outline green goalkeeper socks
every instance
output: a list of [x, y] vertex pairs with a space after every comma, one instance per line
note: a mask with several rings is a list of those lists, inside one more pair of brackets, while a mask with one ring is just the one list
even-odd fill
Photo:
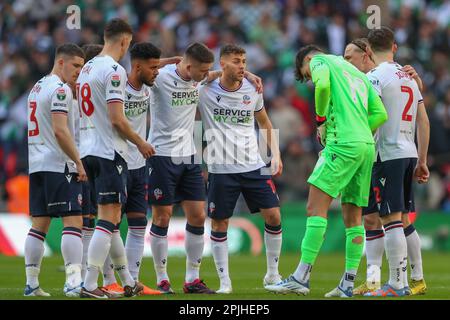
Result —
[[327, 226], [327, 219], [319, 216], [307, 217], [306, 230], [301, 246], [301, 262], [308, 264], [313, 265], [316, 259], [322, 245]]
[[354, 226], [356, 227], [347, 228], [345, 229], [346, 235], [346, 261], [345, 270], [358, 270], [359, 265], [362, 257], [364, 240], [365, 231], [363, 226]]

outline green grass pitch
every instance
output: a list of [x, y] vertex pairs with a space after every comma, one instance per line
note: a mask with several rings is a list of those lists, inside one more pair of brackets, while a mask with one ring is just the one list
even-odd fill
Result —
[[[182, 292], [182, 287], [184, 279], [185, 258], [169, 257], [168, 270], [172, 285], [177, 294], [173, 295], [149, 296], [136, 297], [131, 299], [172, 300], [196, 300], [215, 299], [234, 300], [249, 299], [253, 300], [270, 299], [288, 300], [295, 299], [324, 299], [324, 294], [336, 286], [343, 272], [344, 260], [343, 254], [323, 254], [318, 257], [312, 273], [311, 284], [311, 292], [309, 296], [285, 295], [276, 295], [265, 291], [262, 286], [262, 280], [265, 272], [266, 264], [264, 255], [256, 257], [248, 255], [240, 255], [230, 256], [230, 271], [234, 292], [230, 295], [187, 295]], [[0, 256], [0, 299], [69, 299], [64, 296], [62, 290], [65, 278], [62, 257], [57, 255], [44, 259], [40, 279], [41, 287], [51, 294], [51, 298], [23, 297], [23, 290], [25, 278], [24, 263], [22, 258]], [[427, 295], [401, 298], [406, 300], [427, 299], [450, 299], [450, 253], [436, 253], [424, 252], [423, 256], [425, 277], [428, 287]], [[203, 260], [201, 271], [201, 276], [211, 288], [218, 289], [219, 281], [215, 269], [212, 257], [208, 257]], [[294, 271], [297, 265], [299, 254], [282, 254], [280, 261], [280, 271], [284, 278]], [[141, 270], [141, 281], [151, 287], [155, 287], [155, 277], [151, 258], [144, 258]], [[365, 258], [363, 258], [358, 274], [357, 285], [365, 278]], [[387, 280], [387, 264], [384, 260], [382, 281]], [[354, 299], [375, 299], [369, 298], [355, 297]]]

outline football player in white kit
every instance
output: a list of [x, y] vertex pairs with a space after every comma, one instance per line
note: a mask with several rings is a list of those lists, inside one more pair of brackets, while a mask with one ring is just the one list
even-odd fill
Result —
[[223, 72], [220, 78], [213, 81], [200, 88], [200, 98], [199, 107], [205, 127], [205, 136], [207, 141], [208, 187], [208, 215], [212, 218], [211, 231], [212, 251], [216, 267], [220, 280], [220, 289], [215, 292], [228, 294], [232, 292], [232, 285], [228, 269], [228, 250], [227, 235], [228, 225], [239, 196], [242, 193], [246, 202], [252, 213], [260, 212], [265, 221], [264, 239], [267, 259], [267, 272], [263, 281], [264, 286], [279, 283], [281, 279], [278, 269], [282, 240], [282, 233], [279, 200], [271, 175], [262, 171], [266, 166], [259, 152], [255, 127], [255, 118], [260, 129], [267, 131], [267, 143], [272, 153], [272, 175], [277, 176], [283, 171], [278, 146], [272, 133], [272, 125], [264, 108], [263, 95], [257, 92], [248, 80], [244, 78], [246, 63], [246, 51], [239, 46], [230, 44], [220, 48], [220, 64]]
[[116, 62], [121, 59], [127, 51], [132, 38], [132, 30], [128, 23], [120, 19], [113, 19], [105, 25], [104, 36], [105, 44], [101, 53], [84, 66], [77, 81], [77, 96], [82, 115], [80, 127], [80, 145], [81, 157], [88, 176], [91, 189], [94, 190], [98, 207], [98, 219], [88, 250], [88, 266], [80, 297], [109, 298], [109, 293], [99, 288], [97, 282], [99, 274], [109, 253], [124, 287], [124, 295], [128, 297], [140, 294], [143, 289], [143, 285], [134, 280], [128, 269], [123, 243], [119, 246], [111, 246], [111, 242], [121, 238], [116, 227], [120, 221], [122, 204], [126, 201], [126, 177], [127, 165], [123, 157], [127, 150], [127, 139], [137, 146], [143, 157], [148, 158], [154, 154], [154, 149], [132, 130], [129, 123], [124, 114], [124, 109], [126, 73], [123, 67]]
[[[199, 279], [199, 271], [201, 263], [204, 245], [204, 229], [205, 215], [204, 211], [205, 187], [200, 164], [194, 163], [194, 156], [196, 152], [193, 139], [195, 117], [199, 96], [198, 90], [202, 83], [211, 81], [221, 75], [221, 71], [209, 71], [214, 61], [214, 55], [206, 46], [200, 43], [193, 43], [186, 50], [180, 63], [167, 65], [159, 70], [159, 74], [151, 88], [151, 122], [148, 140], [155, 148], [157, 154], [148, 160], [149, 172], [149, 203], [152, 207], [151, 246], [157, 279], [158, 290], [164, 293], [170, 294], [174, 293], [167, 272], [167, 264], [168, 248], [167, 233], [170, 219], [172, 215], [173, 204], [180, 203], [187, 218], [185, 246], [187, 256], [185, 282], [183, 289], [184, 293], [200, 293], [209, 294], [214, 293]], [[261, 90], [260, 79], [248, 73], [245, 75]]]
[[[402, 213], [408, 213], [414, 209], [414, 202], [412, 184], [414, 178], [420, 183], [427, 183], [429, 176], [427, 164], [427, 155], [429, 139], [429, 123], [422, 97], [416, 81], [393, 60], [396, 49], [393, 32], [386, 27], [369, 31], [368, 40], [376, 67], [367, 74], [369, 79], [381, 98], [388, 114], [388, 121], [378, 129], [375, 138], [376, 142], [377, 160], [373, 166], [372, 185], [376, 208], [368, 211], [378, 211], [384, 229], [386, 254], [389, 264], [390, 275], [388, 283], [378, 290], [373, 291], [365, 294], [372, 296], [403, 296], [409, 294], [425, 293], [426, 288], [423, 277], [422, 263], [420, 251], [420, 239], [412, 224], [404, 225], [402, 221]], [[407, 266], [407, 255], [411, 265], [411, 289], [409, 288], [406, 274]], [[418, 149], [415, 144], [416, 122]], [[406, 237], [410, 238], [407, 243]]]
[[77, 45], [69, 43], [59, 46], [56, 50], [55, 61], [51, 73], [38, 81], [33, 87], [28, 97], [28, 142], [30, 186], [30, 212], [32, 219], [32, 226], [25, 241], [25, 259], [26, 279], [25, 296], [50, 296], [39, 287], [38, 278], [42, 259], [44, 252], [44, 242], [52, 217], [62, 217], [64, 228], [62, 234], [61, 249], [64, 260], [66, 272], [66, 282], [64, 286], [64, 293], [70, 297], [78, 297], [81, 289], [82, 238], [81, 231], [82, 226], [81, 209], [82, 194], [81, 187], [81, 181], [86, 181], [87, 177], [74, 142], [74, 116], [72, 100], [72, 92], [66, 82], [74, 82], [78, 76], [84, 63], [84, 53]]
[[[375, 191], [371, 190], [369, 203], [368, 207], [363, 209], [364, 225], [366, 231], [365, 246], [365, 250], [367, 263], [366, 280], [352, 291], [354, 295], [362, 295], [370, 291], [378, 290], [381, 286], [381, 268], [384, 249], [384, 232], [382, 228], [382, 224], [378, 214], [378, 209], [375, 204]], [[345, 59], [354, 65], [362, 72], [367, 73], [376, 67], [375, 63], [370, 55], [370, 48], [367, 38], [359, 38], [352, 41], [346, 47], [344, 55]], [[409, 218], [409, 214], [402, 214], [403, 226], [408, 245], [408, 256], [421, 257], [420, 246], [416, 245], [418, 237], [417, 232], [414, 232], [412, 225]], [[413, 67], [409, 65], [404, 65], [401, 70], [410, 75], [417, 83], [419, 90], [423, 89], [422, 81]], [[426, 285], [424, 281], [416, 282], [412, 280], [411, 287], [411, 293], [414, 294], [424, 293], [426, 289]], [[409, 210], [414, 211], [414, 204]], [[423, 269], [420, 265], [418, 268]]]

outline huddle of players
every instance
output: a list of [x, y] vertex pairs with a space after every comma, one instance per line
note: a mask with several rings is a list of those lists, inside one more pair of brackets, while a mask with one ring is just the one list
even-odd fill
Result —
[[[358, 295], [381, 297], [389, 296], [396, 297], [411, 294], [425, 294], [426, 286], [423, 276], [419, 237], [406, 213], [414, 211], [414, 202], [412, 188], [413, 178], [422, 184], [428, 181], [427, 154], [429, 139], [429, 123], [420, 90], [421, 81], [412, 67], [403, 68], [393, 60], [397, 49], [393, 33], [388, 27], [370, 30], [367, 39], [357, 39], [346, 47], [345, 58], [324, 54], [321, 49], [313, 45], [302, 48], [296, 56], [297, 80], [311, 79], [315, 85], [316, 108], [318, 127], [318, 137], [325, 147], [308, 181], [311, 185], [307, 208], [308, 214], [306, 231], [301, 245], [302, 253], [301, 260], [295, 272], [280, 283], [267, 286], [267, 290], [279, 293], [294, 293], [306, 295], [310, 292], [309, 282], [311, 271], [323, 242], [327, 224], [327, 211], [332, 199], [341, 194], [344, 223], [346, 227], [346, 259], [344, 275], [336, 288], [324, 296], [346, 298]], [[364, 208], [364, 219], [366, 231], [367, 281], [354, 290], [354, 283], [363, 251], [364, 230], [361, 225], [361, 208]], [[389, 281], [381, 287], [381, 264], [384, 248], [389, 265]], [[409, 286], [407, 276], [407, 257], [411, 266], [411, 281]], [[418, 147], [415, 144], [416, 122]]]
[[[265, 240], [268, 272], [264, 278], [264, 286], [271, 291], [307, 294], [310, 286], [295, 280], [295, 275], [282, 282], [277, 270], [281, 245], [281, 223], [278, 198], [270, 175], [265, 175], [260, 171], [265, 165], [258, 153], [253, 118], [257, 120], [260, 128], [268, 130], [267, 142], [272, 152], [272, 175], [281, 174], [282, 166], [278, 149], [270, 134], [271, 125], [263, 106], [262, 97], [244, 76], [259, 84], [254, 76], [245, 72], [245, 50], [235, 45], [222, 47], [220, 60], [222, 71], [208, 72], [214, 60], [212, 53], [202, 44], [192, 44], [182, 58], [160, 60], [160, 50], [149, 44], [137, 44], [131, 49], [132, 69], [128, 79], [124, 69], [117, 63], [127, 51], [133, 34], [128, 24], [115, 18], [105, 28], [105, 44], [98, 56], [84, 64], [84, 53], [75, 45], [67, 44], [58, 48], [52, 73], [39, 81], [32, 89], [29, 99], [30, 209], [33, 221], [25, 246], [27, 282], [25, 295], [48, 295], [39, 287], [38, 276], [43, 253], [43, 242], [52, 216], [63, 216], [64, 227], [61, 247], [66, 269], [65, 295], [108, 299], [115, 294], [97, 285], [98, 275], [103, 268], [113, 274], [109, 265], [113, 265], [121, 280], [125, 297], [142, 294], [146, 288], [149, 293], [173, 293], [167, 273], [167, 232], [173, 204], [180, 202], [187, 218], [186, 233], [186, 276], [183, 290], [187, 293], [214, 293], [198, 278], [204, 244], [203, 240], [205, 215], [203, 211], [205, 192], [199, 165], [194, 163], [195, 146], [192, 140], [196, 106], [200, 109], [206, 130], [215, 129], [223, 134], [223, 139], [215, 139], [207, 134], [208, 148], [225, 152], [233, 160], [231, 164], [213, 160], [208, 163], [208, 214], [212, 219], [212, 251], [220, 281], [219, 293], [231, 293], [232, 288], [228, 270], [227, 237], [228, 220], [231, 216], [238, 196], [242, 192], [252, 212], [261, 212], [265, 220]], [[372, 45], [373, 56], [380, 66], [369, 74], [369, 78], [386, 105], [391, 123], [384, 125], [377, 134], [394, 139], [393, 144], [405, 145], [407, 152], [391, 154], [388, 147], [377, 145], [378, 160], [375, 164], [373, 182], [375, 197], [386, 234], [386, 248], [392, 276], [387, 287], [374, 292], [378, 295], [404, 295], [407, 287], [405, 241], [397, 232], [403, 226], [397, 212], [411, 210], [411, 184], [417, 153], [414, 142], [415, 118], [417, 113], [422, 124], [426, 116], [419, 92], [413, 85], [402, 86], [411, 78], [392, 61], [383, 64], [385, 56], [377, 59], [377, 45]], [[148, 176], [144, 159], [148, 157], [149, 202], [152, 206], [151, 244], [158, 288], [157, 292], [143, 286], [138, 280], [146, 222], [145, 182]], [[368, 260], [368, 281], [360, 293], [374, 290], [379, 283], [379, 268], [371, 277], [373, 265], [381, 267], [380, 243], [375, 251], [368, 243], [382, 237], [383, 232], [380, 226], [375, 233], [367, 228], [366, 252], [376, 255], [377, 264]], [[420, 243], [413, 227], [409, 225], [404, 231], [408, 236], [415, 233], [416, 241], [408, 255], [414, 262], [413, 281], [422, 281], [421, 294], [426, 289], [421, 272]], [[427, 181], [426, 157], [428, 138], [422, 127], [419, 131], [419, 163], [415, 173], [421, 183]], [[346, 272], [342, 284], [327, 296], [351, 296], [355, 274]], [[389, 95], [390, 85], [399, 85], [400, 92], [408, 95], [404, 111], [388, 107], [397, 101]], [[126, 250], [117, 231], [123, 208], [127, 215], [129, 227]], [[246, 111], [248, 118], [237, 121], [214, 116], [230, 110]], [[236, 144], [236, 138], [249, 138], [244, 157], [236, 156], [230, 147]], [[148, 142], [144, 142], [146, 113], [149, 95], [152, 100], [151, 115], [152, 122]], [[309, 263], [301, 263], [297, 271], [308, 278], [315, 258]], [[93, 216], [84, 218], [81, 232], [81, 204], [84, 214], [94, 214], [97, 207], [98, 220], [93, 233]], [[381, 39], [394, 47], [392, 34], [382, 28]], [[78, 118], [71, 106], [73, 88], [78, 101]], [[320, 187], [318, 173], [309, 183]], [[89, 185], [81, 192], [80, 182], [85, 182], [89, 176]], [[368, 49], [361, 52], [366, 62], [369, 58]], [[399, 124], [396, 113], [400, 112], [403, 123]], [[77, 151], [73, 137], [78, 142], [81, 156]], [[391, 81], [394, 74], [402, 84]], [[385, 44], [378, 49], [382, 53], [386, 51]], [[385, 134], [393, 127], [396, 134]], [[316, 61], [318, 68], [326, 62]], [[369, 213], [378, 211], [372, 206]], [[398, 132], [408, 138], [402, 140]]]
[[[268, 271], [264, 279], [265, 285], [280, 282], [278, 264], [281, 247], [281, 222], [278, 197], [270, 174], [259, 173], [266, 165], [259, 155], [254, 122], [267, 131], [266, 141], [272, 152], [271, 173], [281, 175], [282, 167], [278, 147], [271, 134], [272, 125], [264, 109], [259, 78], [245, 71], [245, 50], [230, 44], [221, 49], [221, 71], [209, 71], [214, 61], [213, 53], [202, 44], [195, 43], [188, 47], [182, 58], [160, 59], [160, 50], [149, 43], [135, 44], [130, 51], [132, 69], [129, 76], [118, 62], [128, 50], [132, 37], [131, 27], [123, 20], [113, 19], [106, 26], [104, 32], [105, 46], [86, 48], [95, 51], [94, 58], [85, 60], [85, 51], [73, 44], [65, 44], [57, 48], [54, 67], [51, 73], [37, 82], [28, 98], [30, 185], [30, 210], [32, 225], [25, 242], [25, 262], [27, 281], [24, 296], [49, 296], [40, 288], [38, 279], [43, 253], [43, 243], [52, 217], [62, 217], [64, 226], [61, 247], [66, 273], [64, 292], [69, 297], [109, 298], [118, 296], [118, 292], [98, 286], [98, 274], [112, 264], [122, 283], [123, 296], [129, 297], [146, 293], [173, 293], [167, 271], [168, 227], [174, 203], [180, 203], [187, 218], [186, 231], [186, 276], [183, 291], [187, 293], [215, 293], [198, 277], [204, 246], [204, 210], [205, 188], [200, 165], [194, 163], [195, 148], [193, 138], [196, 109], [198, 105], [206, 128], [220, 131], [223, 139], [208, 138], [208, 148], [229, 152], [226, 158], [233, 161], [224, 163], [221, 157], [208, 161], [208, 214], [212, 219], [212, 250], [221, 284], [218, 293], [230, 293], [232, 289], [228, 269], [227, 228], [238, 196], [242, 192], [252, 212], [261, 212], [266, 222], [265, 240], [267, 251]], [[138, 279], [146, 226], [147, 178], [148, 182], [148, 202], [152, 207], [151, 246], [157, 279], [157, 291], [145, 287]], [[238, 120], [224, 117], [218, 122], [213, 114], [229, 109], [246, 112], [246, 117]], [[127, 214], [129, 228], [125, 248], [118, 230], [123, 211]], [[151, 101], [151, 123], [148, 141], [145, 141], [146, 117], [150, 97]], [[235, 143], [246, 140], [245, 149]], [[241, 150], [245, 154], [234, 154], [235, 149]], [[94, 228], [94, 213], [98, 219]]]

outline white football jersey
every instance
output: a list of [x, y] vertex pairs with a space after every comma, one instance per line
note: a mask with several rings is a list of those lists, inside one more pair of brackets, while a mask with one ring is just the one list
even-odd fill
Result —
[[366, 74], [381, 98], [388, 114], [388, 119], [377, 131], [375, 137], [377, 154], [382, 161], [405, 158], [418, 158], [417, 149], [415, 143], [415, 137], [416, 119], [418, 106], [423, 100], [422, 96], [416, 82], [406, 73], [401, 70], [402, 66], [394, 62], [384, 62]]
[[[138, 133], [141, 138], [145, 140], [146, 138], [147, 116], [147, 111], [149, 107], [150, 99], [150, 88], [144, 84], [140, 90], [136, 89], [127, 81], [126, 89], [125, 104], [124, 103], [125, 114], [128, 119], [133, 130]], [[130, 170], [138, 169], [144, 166], [146, 162], [145, 159], [134, 144], [128, 141], [128, 152], [123, 156], [127, 163]]]
[[61, 80], [57, 75], [48, 75], [39, 80], [32, 89], [28, 97], [28, 141], [29, 163], [29, 173], [41, 172], [45, 171], [63, 173], [67, 164], [69, 172], [76, 172], [76, 168], [75, 164], [63, 151], [60, 147], [55, 137], [53, 129], [51, 115], [56, 113], [67, 115], [69, 129], [72, 134], [74, 133], [73, 100], [71, 89], [65, 84]]
[[219, 78], [200, 88], [200, 98], [199, 107], [204, 125], [205, 131], [205, 137], [207, 141], [207, 148], [205, 152], [205, 161], [208, 166], [208, 171], [212, 173], [238, 173], [249, 172], [261, 168], [265, 165], [259, 152], [255, 127], [254, 113], [262, 110], [264, 106], [263, 98], [262, 94], [257, 93], [253, 85], [246, 79], [243, 80], [240, 88], [234, 91], [230, 91], [221, 86]]
[[80, 132], [80, 157], [95, 156], [111, 160], [113, 160], [115, 155], [115, 151], [123, 157], [127, 150], [127, 142], [117, 131], [111, 124], [107, 103], [116, 102], [124, 102], [125, 98], [125, 87], [127, 79], [126, 72], [124, 68], [110, 56], [96, 56], [85, 64], [77, 80], [77, 96], [79, 107], [81, 111]]
[[154, 84], [151, 88], [151, 104], [150, 111], [151, 117], [151, 122], [148, 141], [156, 149], [156, 155], [181, 157], [190, 156], [196, 153], [193, 137], [196, 109], [198, 104], [199, 94], [198, 90], [201, 84], [193, 80], [183, 79], [178, 73], [176, 69], [176, 64], [170, 64], [160, 69]]
[[79, 150], [80, 144], [80, 124], [81, 116], [79, 108], [78, 102], [74, 96], [74, 98], [72, 102], [73, 107], [72, 107], [73, 112], [72, 112], [74, 120], [74, 135], [73, 133], [75, 144], [78, 150]]

